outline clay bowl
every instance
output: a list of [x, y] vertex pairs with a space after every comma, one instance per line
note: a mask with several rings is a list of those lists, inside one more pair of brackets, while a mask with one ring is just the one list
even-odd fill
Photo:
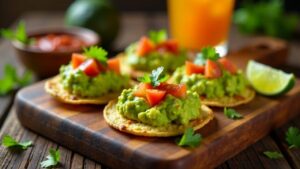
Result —
[[69, 35], [74, 36], [84, 41], [86, 43], [78, 49], [72, 48], [66, 48], [63, 50], [46, 51], [36, 47], [32, 45], [24, 45], [17, 41], [13, 41], [12, 44], [16, 51], [17, 55], [26, 68], [30, 70], [40, 79], [46, 78], [55, 75], [59, 73], [59, 69], [61, 65], [68, 64], [70, 61], [72, 53], [77, 52], [82, 52], [83, 47], [90, 47], [88, 46], [98, 45], [100, 40], [99, 36], [94, 32], [88, 29], [75, 27], [60, 27], [62, 28], [57, 28], [38, 30], [28, 33], [28, 36], [32, 38], [39, 37], [51, 34], [58, 35]]

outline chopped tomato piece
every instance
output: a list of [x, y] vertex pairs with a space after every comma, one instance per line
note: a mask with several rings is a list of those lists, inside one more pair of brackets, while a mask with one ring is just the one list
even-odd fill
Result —
[[108, 69], [113, 71], [118, 74], [120, 73], [120, 59], [118, 58], [111, 58], [113, 59], [109, 59], [107, 62], [108, 66]]
[[134, 96], [141, 97], [146, 97], [146, 90], [148, 89], [152, 89], [152, 88], [151, 84], [147, 83], [140, 83], [138, 86], [138, 87], [134, 93]]
[[73, 53], [72, 55], [72, 59], [71, 62], [73, 69], [75, 69], [80, 65], [86, 60], [86, 57], [83, 55], [77, 53]]
[[142, 37], [139, 42], [137, 47], [137, 51], [136, 51], [138, 56], [143, 56], [150, 52], [154, 50], [154, 45], [152, 41], [146, 37]]
[[211, 60], [207, 60], [206, 62], [205, 69], [205, 77], [208, 78], [217, 78], [222, 76], [222, 72], [217, 62], [215, 62]]
[[218, 61], [224, 69], [228, 71], [233, 74], [235, 74], [237, 72], [237, 68], [235, 64], [234, 64], [226, 58], [222, 57], [224, 58], [220, 58]]
[[97, 76], [100, 72], [100, 70], [98, 66], [97, 61], [94, 59], [89, 59], [87, 60], [82, 64], [79, 66], [79, 69], [83, 71], [86, 75], [93, 77]]
[[198, 65], [193, 63], [189, 61], [186, 61], [185, 64], [186, 73], [187, 75], [196, 74], [203, 74], [204, 72], [204, 68], [205, 70], [204, 66]]
[[176, 40], [170, 39], [171, 40], [167, 40], [159, 44], [158, 44], [156, 48], [159, 50], [165, 50], [172, 53], [177, 54], [178, 52], [179, 47], [178, 46], [178, 42]]
[[146, 92], [146, 97], [150, 105], [150, 106], [154, 106], [160, 103], [163, 99], [166, 94], [166, 91], [159, 90], [155, 89], [147, 89]]
[[186, 94], [187, 88], [185, 84], [173, 84], [161, 83], [157, 88], [160, 90], [166, 91], [169, 94], [173, 95], [175, 97], [181, 98], [186, 96]]

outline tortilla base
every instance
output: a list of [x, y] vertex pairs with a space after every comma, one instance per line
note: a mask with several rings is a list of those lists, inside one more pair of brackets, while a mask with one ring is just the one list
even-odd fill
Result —
[[[124, 118], [117, 110], [116, 107], [117, 102], [118, 101], [114, 100], [109, 102], [107, 106], [105, 107], [103, 112], [104, 118], [109, 125], [114, 128], [120, 131], [135, 135], [141, 136], [156, 137], [168, 137], [175, 136], [183, 134], [186, 128], [185, 126], [181, 125], [172, 124], [167, 127], [156, 127], [145, 124]], [[191, 126], [196, 130], [200, 129], [201, 128], [214, 118], [214, 116], [212, 110], [208, 107], [202, 104], [201, 109], [202, 113], [206, 113], [205, 114], [202, 118], [194, 120], [190, 122], [189, 126]]]
[[110, 93], [106, 95], [99, 97], [88, 98], [86, 97], [80, 97], [72, 94], [67, 91], [68, 90], [63, 89], [63, 87], [60, 83], [60, 77], [58, 76], [56, 76], [51, 79], [46, 81], [45, 85], [44, 87], [46, 92], [50, 94], [54, 97], [62, 102], [70, 104], [105, 104], [119, 96], [120, 92], [114, 93]]

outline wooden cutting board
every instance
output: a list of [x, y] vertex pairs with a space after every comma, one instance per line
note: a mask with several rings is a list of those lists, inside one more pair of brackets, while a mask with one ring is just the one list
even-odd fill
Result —
[[[237, 107], [236, 110], [245, 116], [240, 120], [232, 120], [225, 117], [222, 109], [213, 108], [215, 115], [215, 119], [202, 129], [198, 131], [204, 136], [204, 140], [200, 146], [193, 149], [183, 148], [176, 145], [175, 142], [176, 137], [168, 138], [150, 138], [135, 136], [123, 133], [109, 127], [104, 120], [102, 114], [103, 106], [79, 105], [70, 105], [61, 103], [50, 96], [43, 90], [44, 81], [23, 89], [17, 95], [15, 102], [17, 110], [17, 114], [20, 121], [24, 126], [73, 150], [112, 168], [133, 169], [163, 169], [167, 168], [176, 169], [190, 168], [194, 169], [199, 168], [212, 168], [216, 166], [235, 155], [257, 141], [265, 135], [272, 129], [280, 126], [299, 113], [300, 105], [296, 100], [300, 100], [300, 82], [298, 81], [292, 91], [284, 96], [273, 98], [269, 98], [257, 95], [253, 101], [248, 104]], [[246, 61], [252, 58], [274, 66], [282, 64], [285, 60], [287, 55], [287, 47], [284, 42], [272, 39], [261, 39], [255, 41], [250, 45], [237, 52], [231, 53], [230, 56], [238, 65], [245, 66]]]

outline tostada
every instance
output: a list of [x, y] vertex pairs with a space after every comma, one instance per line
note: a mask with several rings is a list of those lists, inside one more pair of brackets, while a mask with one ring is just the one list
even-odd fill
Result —
[[119, 58], [107, 59], [107, 52], [100, 47], [94, 46], [83, 50], [85, 51], [81, 54], [76, 53], [72, 54], [72, 59], [70, 64], [61, 66], [59, 75], [45, 82], [45, 90], [53, 96], [63, 102], [73, 104], [102, 104], [106, 103], [111, 100], [117, 98], [121, 91], [125, 88], [130, 87], [129, 77], [121, 74], [120, 67], [120, 62]]
[[202, 48], [202, 52], [198, 54], [194, 62], [186, 61], [185, 66], [181, 67], [176, 70], [172, 76], [171, 81], [178, 84], [182, 83], [186, 84], [187, 88], [192, 91], [197, 92], [201, 98], [202, 103], [210, 106], [225, 107], [232, 107], [240, 105], [246, 103], [250, 101], [254, 98], [255, 94], [254, 90], [250, 86], [243, 72], [236, 67], [230, 60], [225, 57], [221, 58], [214, 48], [210, 47]]
[[109, 125], [123, 132], [141, 136], [160, 137], [166, 137], [179, 135], [183, 133], [187, 127], [192, 127], [196, 130], [202, 127], [214, 118], [213, 111], [206, 106], [201, 104], [199, 96], [196, 92], [188, 91], [184, 84], [171, 84], [166, 82], [167, 78], [163, 72], [163, 67], [160, 67], [152, 71], [151, 75], [146, 75], [138, 80], [142, 82], [133, 88], [125, 89], [117, 99], [110, 102], [108, 104], [104, 109], [104, 118]]
[[164, 67], [165, 71], [169, 72], [173, 72], [177, 67], [182, 66], [187, 58], [187, 50], [180, 48], [176, 40], [167, 38], [167, 34], [165, 30], [158, 31], [150, 31], [148, 36], [144, 36], [140, 38], [140, 40], [131, 44], [126, 48], [125, 52], [119, 55], [119, 57], [123, 58], [124, 64], [122, 64], [124, 70], [134, 77], [142, 76], [145, 72], [152, 72], [150, 71], [157, 68], [160, 66]]

